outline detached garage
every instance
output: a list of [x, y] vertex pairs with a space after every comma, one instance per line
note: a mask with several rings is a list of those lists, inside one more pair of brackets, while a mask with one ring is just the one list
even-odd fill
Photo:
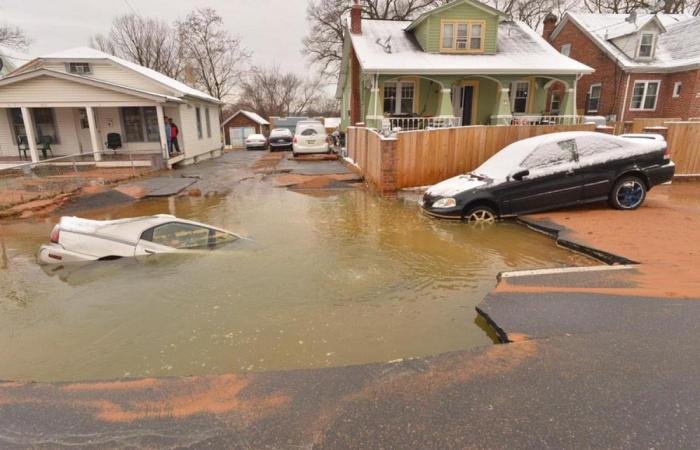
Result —
[[270, 123], [259, 115], [253, 112], [240, 110], [225, 120], [222, 125], [222, 128], [225, 141], [225, 145], [236, 148], [240, 147], [244, 147], [244, 142], [247, 137], [253, 134], [262, 134], [268, 137], [270, 129]]

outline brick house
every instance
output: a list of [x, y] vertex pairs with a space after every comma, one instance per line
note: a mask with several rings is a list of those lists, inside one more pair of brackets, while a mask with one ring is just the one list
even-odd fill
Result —
[[[595, 69], [594, 73], [582, 76], [578, 83], [577, 110], [582, 114], [607, 116], [610, 120], [627, 121], [637, 118], [687, 118], [700, 117], [700, 18], [686, 15], [664, 14], [592, 14], [566, 13], [560, 22], [552, 14], [545, 19], [543, 35], [557, 50]], [[548, 100], [549, 108], [557, 104], [558, 88], [553, 86]]]

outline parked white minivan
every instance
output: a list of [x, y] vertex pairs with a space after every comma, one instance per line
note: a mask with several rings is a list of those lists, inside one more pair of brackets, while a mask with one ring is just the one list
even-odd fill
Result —
[[329, 153], [330, 151], [327, 134], [323, 124], [317, 121], [301, 121], [296, 126], [293, 143], [293, 155], [301, 154], [320, 153]]

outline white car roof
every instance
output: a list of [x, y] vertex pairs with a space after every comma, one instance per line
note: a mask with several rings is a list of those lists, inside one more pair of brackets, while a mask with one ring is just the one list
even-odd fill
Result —
[[161, 215], [150, 216], [113, 220], [95, 220], [65, 216], [61, 218], [59, 225], [61, 230], [80, 234], [95, 235], [106, 238], [136, 243], [140, 238], [143, 232], [155, 226], [172, 222], [182, 223], [205, 227], [236, 235], [228, 231], [197, 222], [187, 220], [178, 218], [172, 215], [161, 214]]
[[257, 133], [256, 134], [252, 134], [247, 137], [246, 139], [256, 138], [255, 139], [261, 138], [265, 138], [265, 136], [261, 134]]

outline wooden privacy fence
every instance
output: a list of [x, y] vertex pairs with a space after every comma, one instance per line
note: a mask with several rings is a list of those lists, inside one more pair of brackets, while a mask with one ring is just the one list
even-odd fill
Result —
[[681, 121], [681, 118], [645, 118], [643, 119], [634, 119], [632, 125], [631, 133], [643, 133], [646, 127], [655, 127], [666, 126], [666, 122], [674, 122]]
[[363, 127], [350, 127], [347, 132], [346, 139], [346, 144], [348, 151], [348, 156], [360, 169], [365, 180], [379, 188], [381, 184], [382, 137], [376, 131]]
[[475, 126], [436, 130], [425, 132], [411, 132], [399, 133], [396, 151], [396, 189], [434, 184], [445, 179], [473, 170], [504, 147], [514, 142], [531, 137], [550, 133], [566, 131], [594, 131], [595, 125], [534, 125], [530, 126]]
[[667, 139], [672, 160], [676, 163], [676, 175], [700, 175], [700, 122], [670, 122], [665, 125], [668, 126]]

